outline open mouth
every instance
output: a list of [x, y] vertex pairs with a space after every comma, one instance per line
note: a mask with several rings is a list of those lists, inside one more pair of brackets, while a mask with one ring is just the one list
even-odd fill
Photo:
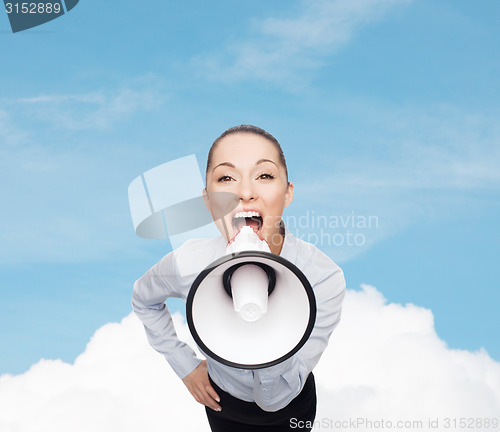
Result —
[[233, 217], [232, 221], [232, 225], [237, 233], [243, 226], [248, 226], [252, 228], [259, 235], [263, 223], [263, 219], [260, 213], [256, 211], [242, 211], [236, 213]]

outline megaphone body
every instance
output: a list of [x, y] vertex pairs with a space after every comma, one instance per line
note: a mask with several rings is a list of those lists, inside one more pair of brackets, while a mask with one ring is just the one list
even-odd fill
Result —
[[243, 227], [226, 249], [226, 255], [212, 263], [199, 274], [192, 285], [187, 298], [186, 315], [189, 328], [196, 343], [206, 355], [225, 365], [243, 369], [256, 369], [269, 367], [282, 362], [294, 355], [307, 341], [313, 329], [316, 316], [316, 303], [313, 290], [305, 275], [294, 264], [279, 256], [271, 253], [267, 244], [258, 237], [250, 227]]

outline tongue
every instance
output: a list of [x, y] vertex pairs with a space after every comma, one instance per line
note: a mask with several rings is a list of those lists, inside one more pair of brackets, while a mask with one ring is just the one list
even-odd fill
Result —
[[260, 225], [258, 220], [253, 218], [245, 218], [245, 222], [246, 226], [250, 226], [254, 231], [258, 231]]
[[236, 225], [237, 230], [240, 231], [242, 227], [246, 226], [246, 218], [237, 218], [234, 223], [234, 225]]
[[260, 223], [258, 219], [249, 217], [245, 217], [247, 218], [238, 218], [235, 220], [235, 224], [238, 231], [241, 230], [242, 227], [247, 226], [251, 227], [256, 233], [258, 231], [260, 227]]

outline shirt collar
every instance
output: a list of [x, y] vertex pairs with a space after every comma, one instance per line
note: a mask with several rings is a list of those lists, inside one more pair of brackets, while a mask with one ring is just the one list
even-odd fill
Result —
[[280, 232], [284, 235], [284, 239], [282, 248], [280, 254], [280, 256], [294, 263], [296, 256], [297, 252], [296, 243], [296, 239], [291, 232], [287, 227], [283, 221], [281, 221], [280, 226]]

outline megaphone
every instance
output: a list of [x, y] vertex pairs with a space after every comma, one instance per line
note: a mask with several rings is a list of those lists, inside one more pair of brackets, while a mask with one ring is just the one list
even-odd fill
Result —
[[313, 329], [316, 317], [316, 303], [313, 290], [305, 275], [294, 264], [279, 256], [271, 253], [266, 242], [261, 240], [251, 227], [244, 226], [226, 249], [226, 255], [212, 263], [199, 274], [192, 285], [186, 301], [186, 315], [189, 328], [196, 343], [206, 355], [227, 366], [244, 369], [258, 369], [273, 366], [284, 361], [296, 353], [307, 341]]

